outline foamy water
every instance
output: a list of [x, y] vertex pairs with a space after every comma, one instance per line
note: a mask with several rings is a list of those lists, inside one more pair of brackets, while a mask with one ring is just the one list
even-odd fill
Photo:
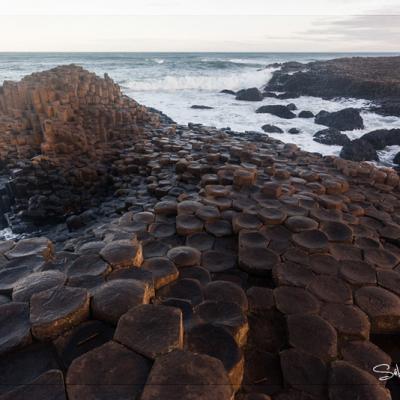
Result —
[[[287, 120], [268, 114], [256, 114], [255, 110], [262, 105], [295, 103], [298, 109], [295, 113], [305, 110], [310, 110], [315, 114], [322, 110], [337, 111], [346, 107], [354, 107], [362, 109], [365, 129], [346, 132], [350, 139], [355, 139], [374, 129], [400, 128], [400, 118], [383, 116], [367, 111], [368, 101], [352, 99], [341, 99], [330, 101], [312, 97], [302, 97], [291, 100], [282, 100], [267, 98], [259, 103], [236, 101], [233, 96], [219, 93], [222, 89], [238, 90], [251, 87], [262, 87], [269, 81], [274, 70], [265, 66], [276, 62], [295, 61], [306, 62], [348, 56], [350, 54], [308, 53], [143, 53], [82, 53], [10, 54], [0, 53], [0, 82], [6, 79], [17, 80], [27, 74], [63, 64], [75, 63], [99, 74], [107, 73], [120, 84], [124, 92], [143, 104], [159, 109], [179, 123], [186, 124], [190, 122], [201, 123], [219, 128], [229, 127], [236, 131], [257, 131], [262, 132], [261, 127], [265, 124], [277, 125], [284, 130], [284, 134], [268, 134], [285, 142], [295, 143], [305, 150], [328, 155], [338, 155], [342, 147], [323, 145], [313, 141], [313, 134], [326, 127], [314, 123], [313, 119], [298, 118]], [[392, 146], [378, 153], [383, 163], [390, 163], [399, 150], [400, 146]], [[198, 110], [189, 108], [194, 104], [213, 107], [213, 110]], [[300, 129], [301, 133], [293, 136], [287, 132], [292, 127]], [[357, 55], [375, 55], [366, 53]]]

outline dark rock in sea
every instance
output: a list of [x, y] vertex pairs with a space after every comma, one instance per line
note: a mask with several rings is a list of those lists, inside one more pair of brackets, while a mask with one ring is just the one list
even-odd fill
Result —
[[262, 126], [263, 131], [267, 133], [283, 133], [283, 130], [280, 128], [274, 125], [271, 125], [267, 124]]
[[313, 118], [314, 116], [314, 114], [310, 111], [301, 111], [298, 115], [299, 118]]
[[319, 131], [313, 135], [313, 140], [316, 142], [328, 145], [336, 145], [343, 146], [348, 143], [350, 143], [350, 139], [346, 136], [348, 135], [343, 134], [338, 130], [334, 128], [327, 128], [329, 129], [324, 129], [320, 131]]
[[297, 128], [292, 128], [288, 130], [288, 133], [293, 134], [299, 134], [301, 131]]
[[291, 111], [297, 110], [297, 106], [293, 103], [291, 103], [287, 105], [287, 108]]
[[344, 145], [339, 156], [345, 159], [355, 161], [379, 161], [377, 153], [374, 147], [368, 142], [362, 139], [356, 139]]
[[377, 150], [383, 150], [387, 146], [400, 145], [400, 129], [391, 129], [389, 130], [384, 129], [377, 130], [367, 133], [360, 138], [368, 142]]
[[224, 89], [225, 90], [221, 90], [220, 93], [232, 95], [236, 95], [236, 92], [232, 90]]
[[370, 111], [372, 111], [385, 116], [399, 116], [400, 118], [400, 97], [396, 97], [392, 98], [388, 98], [380, 99], [376, 102], [376, 104], [370, 107]]
[[256, 113], [268, 113], [277, 116], [281, 118], [288, 119], [296, 118], [296, 115], [287, 108], [289, 107], [282, 105], [266, 105], [261, 107], [256, 110]]
[[267, 92], [263, 92], [264, 99], [265, 98], [278, 98], [278, 95], [276, 93], [272, 92], [265, 91]]
[[192, 109], [205, 110], [213, 109], [213, 107], [201, 105], [192, 105], [190, 108]]
[[236, 95], [236, 100], [247, 101], [262, 101], [264, 97], [260, 90], [257, 88], [252, 88], [248, 89], [240, 90]]
[[287, 93], [282, 93], [277, 96], [278, 98], [282, 100], [291, 99], [297, 98], [301, 96], [299, 93], [285, 92]]
[[393, 163], [396, 164], [400, 165], [400, 152], [398, 152], [395, 156], [393, 160]]
[[315, 118], [315, 123], [323, 125], [340, 130], [345, 130], [363, 129], [364, 127], [363, 120], [361, 116], [359, 111], [353, 108], [347, 108], [333, 113], [331, 113], [323, 110], [318, 113]]

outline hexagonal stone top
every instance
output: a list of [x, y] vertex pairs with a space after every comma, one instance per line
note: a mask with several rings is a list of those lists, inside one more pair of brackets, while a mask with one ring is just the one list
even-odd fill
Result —
[[25, 256], [34, 255], [38, 255], [43, 256], [43, 258], [47, 260], [50, 259], [53, 253], [53, 246], [52, 242], [48, 239], [44, 237], [34, 238], [24, 239], [18, 242], [12, 249], [5, 253], [6, 257], [10, 259], [17, 258]]
[[230, 400], [232, 397], [232, 389], [227, 374], [221, 361], [207, 355], [196, 354], [188, 351], [176, 350], [168, 354], [157, 358], [152, 369], [145, 387], [142, 394], [141, 400], [217, 400]]
[[30, 314], [33, 335], [40, 340], [44, 340], [55, 337], [67, 330], [87, 319], [89, 315], [89, 294], [86, 289], [60, 286], [55, 288], [40, 292], [35, 294], [31, 297]]
[[147, 379], [151, 366], [151, 362], [144, 357], [115, 342], [111, 341], [101, 346], [88, 352], [73, 361], [67, 372], [66, 381], [66, 386], [69, 400], [109, 400], [113, 399], [124, 400], [131, 400], [138, 399], [141, 391]]
[[143, 260], [142, 248], [140, 244], [136, 244], [129, 240], [117, 240], [108, 244], [101, 250], [100, 255], [103, 259], [111, 265], [113, 269], [124, 268], [135, 266], [138, 267], [142, 264]]
[[148, 305], [141, 305], [132, 309], [121, 317], [118, 323], [114, 339], [129, 348], [145, 356], [153, 359], [161, 355], [169, 352], [175, 349], [182, 348], [183, 344], [183, 336], [182, 313], [180, 309], [161, 305]]
[[0, 355], [16, 349], [16, 348], [24, 346], [31, 342], [29, 315], [29, 306], [25, 303], [9, 303], [0, 305]]

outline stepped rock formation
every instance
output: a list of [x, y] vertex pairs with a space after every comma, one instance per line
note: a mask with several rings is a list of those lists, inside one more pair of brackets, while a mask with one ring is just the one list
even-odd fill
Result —
[[[69, 211], [87, 207], [98, 190], [102, 193], [109, 182], [108, 177], [110, 164], [119, 158], [120, 150], [133, 145], [142, 132], [145, 124], [156, 126], [159, 122], [158, 116], [122, 94], [119, 87], [107, 75], [102, 79], [78, 66], [70, 65], [55, 68], [49, 71], [36, 73], [26, 77], [19, 82], [4, 82], [0, 90], [0, 161], [15, 177], [12, 188], [17, 200], [17, 211], [24, 210], [25, 216], [37, 221], [46, 222], [45, 218], [60, 217]], [[38, 197], [37, 188], [46, 188], [40, 194], [46, 196]], [[28, 199], [28, 207], [24, 200]]]
[[158, 124], [147, 124], [132, 147], [120, 151], [116, 165], [121, 176], [112, 202], [106, 204], [111, 218], [96, 220], [94, 224], [77, 231], [69, 240], [53, 242], [43, 237], [0, 242], [0, 400], [28, 397], [35, 400], [70, 399], [215, 400], [348, 400], [356, 399], [387, 400], [400, 398], [394, 380], [380, 383], [374, 365], [399, 363], [397, 345], [400, 332], [400, 178], [394, 170], [301, 151], [295, 144], [285, 144], [262, 133], [234, 134], [199, 125], [175, 126], [163, 121]]

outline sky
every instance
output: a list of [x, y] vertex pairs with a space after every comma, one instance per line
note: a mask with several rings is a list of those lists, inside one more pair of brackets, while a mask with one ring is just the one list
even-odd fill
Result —
[[283, 52], [304, 51], [362, 52], [385, 51], [400, 52], [400, 0], [200, 0], [67, 0], [1, 0], [0, 19], [0, 51], [239, 51], [279, 51]]

